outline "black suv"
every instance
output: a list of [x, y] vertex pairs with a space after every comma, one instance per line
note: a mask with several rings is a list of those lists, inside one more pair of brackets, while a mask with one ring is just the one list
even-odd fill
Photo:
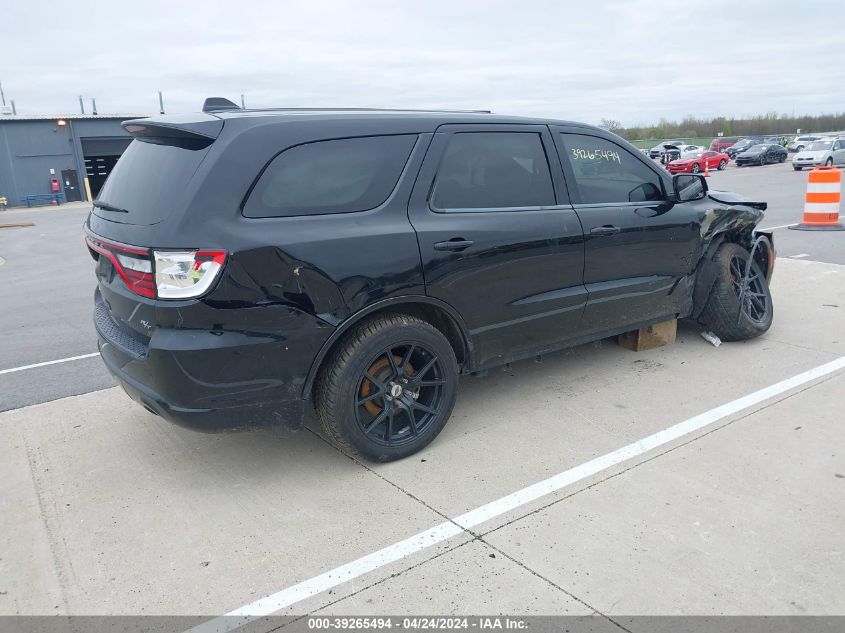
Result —
[[708, 190], [698, 175], [669, 176], [620, 137], [588, 125], [476, 113], [357, 110], [241, 110], [232, 104], [210, 104], [201, 114], [129, 120], [122, 126], [135, 137], [109, 177], [86, 223], [86, 241], [96, 264], [95, 321], [103, 360], [130, 396], [156, 415], [198, 427], [300, 420], [311, 402], [330, 440], [381, 462], [417, 452], [437, 435], [450, 417], [461, 373], [471, 373], [674, 318], [697, 318], [725, 340], [747, 339], [768, 330], [773, 316], [768, 282], [775, 260], [769, 236], [754, 232], [766, 204]]

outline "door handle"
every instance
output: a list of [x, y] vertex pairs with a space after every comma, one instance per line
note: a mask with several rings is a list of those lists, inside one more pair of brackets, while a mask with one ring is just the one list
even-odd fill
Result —
[[434, 249], [440, 251], [462, 251], [473, 245], [473, 241], [458, 237], [445, 241], [438, 242], [434, 244]]
[[598, 236], [608, 236], [617, 234], [621, 232], [620, 228], [615, 226], [605, 225], [590, 229], [590, 234]]

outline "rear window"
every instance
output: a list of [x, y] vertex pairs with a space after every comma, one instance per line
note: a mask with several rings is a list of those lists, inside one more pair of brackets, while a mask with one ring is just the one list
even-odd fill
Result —
[[395, 187], [416, 140], [416, 135], [397, 135], [351, 138], [315, 142], [290, 148], [273, 159], [263, 172], [244, 205], [243, 215], [254, 218], [298, 216], [358, 212], [376, 208], [386, 200]]
[[126, 213], [106, 210], [95, 207], [93, 211], [96, 215], [113, 221], [131, 224], [154, 224], [164, 219], [179, 202], [180, 196], [209, 151], [208, 147], [197, 150], [133, 140], [116, 164], [99, 193], [97, 200], [126, 211]]

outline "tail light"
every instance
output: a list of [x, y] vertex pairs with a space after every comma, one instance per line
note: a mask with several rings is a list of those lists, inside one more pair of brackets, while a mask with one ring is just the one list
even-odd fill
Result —
[[91, 235], [86, 235], [86, 243], [91, 250], [107, 258], [112, 264], [120, 277], [131, 291], [143, 297], [166, 299], [182, 299], [199, 297], [210, 289], [225, 264], [226, 251], [208, 250], [159, 251], [106, 241]]
[[194, 298], [204, 294], [211, 286], [217, 277], [225, 262], [226, 253], [223, 251], [197, 250], [195, 251], [154, 251], [155, 273], [155, 281], [159, 298], [172, 299]]

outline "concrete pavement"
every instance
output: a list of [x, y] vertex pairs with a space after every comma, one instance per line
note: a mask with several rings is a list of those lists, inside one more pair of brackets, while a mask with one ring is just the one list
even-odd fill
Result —
[[[114, 388], [1, 413], [0, 480], [4, 482], [0, 519], [0, 614], [196, 614], [219, 615], [364, 556], [497, 498], [700, 413], [845, 354], [845, 267], [813, 262], [779, 261], [774, 277], [775, 323], [768, 335], [752, 341], [713, 348], [691, 327], [681, 328], [677, 345], [635, 354], [608, 342], [587, 346], [462, 383], [455, 415], [439, 438], [421, 454], [389, 465], [360, 464], [328, 446], [312, 427], [298, 432], [267, 429], [211, 436], [172, 426], [141, 409]], [[635, 458], [288, 607], [284, 613], [438, 613], [501, 612], [624, 615], [655, 614], [845, 614], [845, 557], [841, 545], [845, 467], [841, 398], [845, 377], [841, 370], [725, 418], [693, 434]]]

